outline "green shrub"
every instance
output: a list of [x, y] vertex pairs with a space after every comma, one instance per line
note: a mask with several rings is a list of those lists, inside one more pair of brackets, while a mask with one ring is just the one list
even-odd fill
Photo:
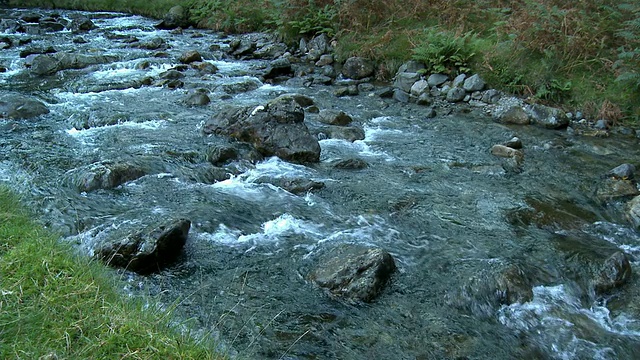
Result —
[[435, 27], [426, 29], [420, 38], [418, 43], [412, 51], [413, 55], [413, 59], [424, 63], [427, 67], [428, 73], [438, 73], [455, 75], [461, 73], [470, 71], [470, 62], [476, 53], [474, 47], [476, 39], [475, 35], [471, 33], [467, 33], [461, 36], [457, 36], [451, 32], [441, 30]]

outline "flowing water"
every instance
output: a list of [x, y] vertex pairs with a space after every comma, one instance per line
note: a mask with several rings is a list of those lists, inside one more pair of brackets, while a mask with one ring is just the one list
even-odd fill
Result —
[[[181, 35], [155, 29], [150, 19], [122, 14], [86, 13], [99, 28], [83, 35], [86, 43], [72, 42], [79, 36], [67, 31], [47, 35], [1, 34], [14, 39], [31, 38], [33, 43], [1, 51], [0, 63], [9, 69], [0, 75], [0, 91], [16, 91], [41, 98], [52, 112], [33, 120], [0, 120], [0, 180], [22, 195], [45, 225], [57, 231], [89, 255], [93, 243], [125, 224], [144, 224], [152, 220], [184, 216], [193, 222], [184, 254], [176, 265], [150, 277], [124, 273], [124, 291], [133, 296], [144, 296], [173, 312], [175, 319], [199, 335], [219, 338], [222, 351], [248, 358], [319, 359], [463, 359], [632, 359], [640, 349], [640, 299], [637, 276], [624, 288], [602, 298], [589, 287], [590, 270], [618, 248], [635, 257], [640, 250], [640, 236], [625, 222], [622, 202], [600, 203], [593, 194], [607, 171], [621, 163], [638, 161], [640, 150], [637, 138], [620, 136], [604, 139], [530, 127], [508, 127], [493, 122], [480, 108], [457, 107], [434, 118], [425, 117], [426, 108], [363, 94], [346, 98], [335, 98], [332, 87], [261, 84], [255, 74], [266, 64], [260, 60], [231, 61], [210, 45], [226, 49], [231, 38], [203, 30], [185, 30]], [[345, 110], [366, 130], [363, 141], [321, 140], [321, 163], [304, 166], [269, 158], [254, 164], [238, 161], [229, 180], [214, 182], [207, 176], [206, 155], [208, 148], [229, 140], [202, 134], [202, 124], [224, 104], [261, 105], [283, 93], [301, 93], [312, 97], [318, 107]], [[333, 299], [306, 279], [320, 255], [341, 242], [380, 247], [393, 254], [399, 269], [382, 295], [371, 304], [353, 305]], [[17, 53], [26, 46], [53, 45], [57, 50], [114, 55], [118, 60], [108, 64], [41, 77], [31, 75]], [[143, 167], [147, 175], [109, 190], [79, 192], [68, 180], [76, 170], [101, 161], [127, 161]], [[180, 54], [193, 48], [221, 70], [213, 76], [188, 73], [183, 90], [156, 86], [128, 87], [121, 84], [157, 75], [178, 64]], [[512, 266], [525, 272], [534, 297], [510, 304], [498, 301], [490, 280]], [[525, 163], [518, 172], [489, 153], [491, 147], [516, 135], [524, 142]], [[324, 182], [325, 188], [297, 196], [263, 180], [302, 178]], [[132, 35], [144, 42], [160, 36], [170, 45], [165, 58], [153, 51], [126, 46]], [[205, 107], [191, 107], [182, 102], [188, 89], [207, 88], [213, 101]], [[362, 170], [334, 169], [332, 160], [360, 157], [370, 165]], [[245, 81], [257, 83], [257, 89], [228, 96], [220, 85]], [[110, 118], [103, 126], [77, 126]], [[151, 66], [141, 70], [136, 65], [145, 59]], [[3, 19], [21, 12], [6, 10]], [[62, 12], [65, 18], [78, 13]]]

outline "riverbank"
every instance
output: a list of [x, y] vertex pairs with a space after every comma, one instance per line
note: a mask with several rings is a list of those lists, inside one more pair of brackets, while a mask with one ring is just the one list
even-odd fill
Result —
[[170, 311], [150, 308], [135, 300], [123, 298], [113, 275], [101, 264], [91, 261], [87, 257], [75, 255], [71, 249], [58, 241], [57, 237], [31, 220], [29, 213], [19, 205], [19, 199], [5, 188], [0, 186], [0, 284], [0, 357], [4, 359], [96, 359], [119, 358], [144, 359], [155, 358], [194, 359], [218, 359], [222, 357], [214, 353], [213, 346], [208, 339], [200, 343], [186, 333], [180, 333], [183, 324], [170, 324]]
[[[640, 75], [637, 70], [640, 64], [639, 39], [640, 5], [604, 0], [566, 3], [549, 0], [514, 5], [495, 0], [462, 4], [458, 2], [414, 0], [410, 2], [393, 1], [382, 4], [359, 1], [343, 2], [322, 0], [316, 1], [264, 1], [259, 8], [249, 1], [211, 1], [207, 0], [157, 1], [66, 1], [55, 1], [56, 7], [83, 10], [104, 10], [129, 12], [160, 18], [172, 6], [177, 4], [185, 6], [194, 25], [229, 32], [276, 31], [291, 43], [323, 32], [333, 38], [338, 62], [353, 56], [363, 56], [377, 62], [377, 78], [388, 81], [402, 63], [412, 58], [426, 63], [430, 71], [441, 72], [453, 77], [462, 72], [480, 73], [492, 88], [518, 95], [530, 101], [559, 107], [568, 112], [580, 112], [588, 121], [604, 120], [608, 126], [620, 125], [639, 127], [640, 110], [636, 105], [640, 99]], [[11, 6], [55, 7], [50, 0], [8, 1]]]

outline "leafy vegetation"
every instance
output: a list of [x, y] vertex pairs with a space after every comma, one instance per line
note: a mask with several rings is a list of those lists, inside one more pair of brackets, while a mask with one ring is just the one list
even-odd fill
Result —
[[[378, 79], [389, 79], [401, 63], [413, 57], [425, 62], [432, 71], [451, 73], [477, 71], [495, 88], [516, 93], [534, 101], [562, 106], [569, 110], [579, 109], [592, 119], [607, 116], [610, 121], [640, 122], [640, 108], [636, 105], [640, 99], [640, 3], [631, 1], [591, 0], [572, 2], [557, 0], [528, 0], [517, 2], [502, 0], [408, 0], [404, 1], [334, 0], [184, 0], [180, 1], [58, 0], [56, 6], [86, 9], [104, 9], [133, 11], [156, 16], [171, 4], [180, 4], [191, 10], [191, 17], [203, 26], [230, 32], [265, 30], [276, 31], [293, 44], [298, 37], [311, 37], [321, 32], [335, 37], [338, 58], [343, 60], [354, 55], [369, 57], [379, 64]], [[15, 5], [40, 5], [53, 2], [48, 0], [11, 0]]]
[[147, 359], [151, 358], [168, 359], [208, 359], [223, 358], [214, 353], [212, 344], [198, 343], [186, 333], [182, 333], [174, 326], [169, 326], [169, 313], [145, 307], [140, 303], [123, 297], [117, 290], [113, 274], [99, 264], [90, 262], [87, 258], [74, 255], [71, 249], [61, 244], [54, 235], [32, 222], [27, 213], [18, 206], [18, 199], [0, 186], [0, 279], [0, 359], [58, 359]]

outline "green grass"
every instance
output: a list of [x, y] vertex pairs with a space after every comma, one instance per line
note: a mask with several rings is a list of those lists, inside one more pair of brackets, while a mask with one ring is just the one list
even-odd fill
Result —
[[115, 272], [96, 262], [75, 254], [71, 248], [59, 242], [57, 237], [32, 221], [29, 214], [21, 208], [18, 198], [0, 186], [0, 359], [37, 359], [43, 357], [62, 359], [215, 359], [224, 358], [214, 353], [214, 345], [207, 341], [197, 341], [184, 332], [179, 332], [175, 325], [170, 326], [170, 313], [145, 307], [138, 301], [125, 297], [117, 291], [118, 285]]

